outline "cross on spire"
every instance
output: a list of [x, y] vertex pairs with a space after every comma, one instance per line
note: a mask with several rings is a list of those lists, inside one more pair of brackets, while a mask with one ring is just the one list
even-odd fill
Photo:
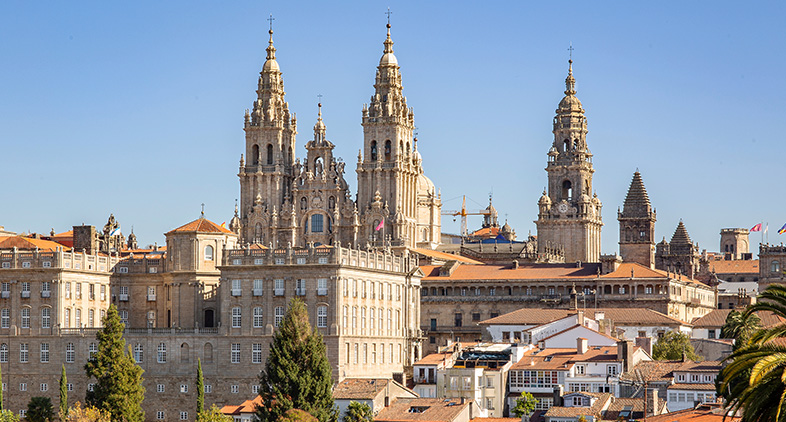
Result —
[[572, 53], [574, 49], [572, 46], [572, 42], [571, 41], [569, 48], [568, 47], [569, 54], [569, 58], [572, 62]]
[[271, 13], [269, 16], [270, 17], [265, 20], [269, 21], [269, 29], [272, 33], [272, 28], [273, 22], [275, 19]]
[[205, 205], [203, 202], [201, 205], [201, 217], [204, 217], [204, 211]]
[[393, 12], [391, 11], [389, 7], [388, 7], [386, 12], [385, 13], [387, 16], [387, 22], [388, 28], [390, 25], [390, 16]]

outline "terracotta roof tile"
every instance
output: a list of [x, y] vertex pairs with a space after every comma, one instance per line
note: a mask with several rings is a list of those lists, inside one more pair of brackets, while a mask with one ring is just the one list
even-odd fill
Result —
[[412, 364], [414, 365], [437, 365], [449, 359], [452, 355], [452, 353], [433, 353], [424, 357], [418, 361]]
[[680, 367], [675, 370], [678, 371], [705, 372], [710, 372], [717, 373], [721, 370], [722, 366], [721, 361], [702, 361], [698, 362], [694, 361], [686, 361]]
[[[414, 399], [404, 398], [400, 398], [384, 409], [374, 418], [375, 421], [380, 422], [415, 421], [422, 422], [451, 422], [469, 406], [469, 402], [461, 403], [460, 399], [415, 398]], [[411, 408], [419, 408], [423, 410], [419, 412], [411, 412]]]
[[576, 394], [598, 397], [595, 403], [589, 407], [571, 407], [555, 406], [550, 408], [544, 415], [548, 417], [578, 417], [582, 415], [590, 415], [595, 416], [597, 420], [601, 411], [609, 401], [614, 397], [609, 393], [588, 393], [583, 392], [579, 393], [570, 393], [565, 395]]
[[647, 422], [672, 422], [676, 421], [685, 422], [739, 422], [742, 418], [729, 416], [724, 418], [724, 409], [718, 405], [709, 405], [705, 404], [696, 409], [686, 409], [681, 411], [673, 412], [661, 415], [648, 417], [644, 419]]
[[652, 382], [671, 382], [674, 377], [673, 372], [684, 365], [686, 362], [678, 361], [641, 361], [630, 371], [623, 373], [620, 377], [621, 380], [639, 380], [639, 373], [643, 379]]
[[[604, 319], [612, 321], [617, 325], [640, 324], [653, 324], [670, 326], [675, 325], [690, 325], [680, 320], [647, 308], [599, 308], [585, 310], [585, 316], [594, 320], [597, 314], [603, 313]], [[506, 325], [540, 325], [560, 319], [576, 312], [571, 310], [546, 308], [542, 309], [534, 308], [525, 308], [482, 321], [478, 324], [487, 325], [497, 324]]]
[[709, 262], [709, 269], [717, 274], [736, 274], [743, 273], [755, 275], [759, 275], [759, 260], [718, 260]]
[[245, 401], [240, 405], [227, 405], [221, 408], [221, 413], [228, 415], [239, 415], [243, 413], [255, 413], [257, 405], [262, 405], [262, 397], [257, 395], [254, 399]]
[[432, 265], [420, 266], [425, 275], [423, 281], [434, 280], [507, 280], [557, 278], [573, 279], [578, 278], [588, 279], [597, 277], [597, 270], [600, 264], [586, 263], [579, 267], [574, 264], [520, 264], [518, 268], [514, 268], [513, 265], [459, 265], [450, 276], [440, 276], [440, 266]]
[[715, 391], [717, 387], [713, 384], [697, 384], [681, 383], [671, 385], [666, 389], [671, 390], [688, 390], [709, 391]]
[[334, 399], [373, 399], [383, 390], [388, 386], [389, 379], [373, 379], [351, 378], [346, 378], [335, 386], [333, 392]]
[[617, 346], [607, 346], [597, 347], [589, 347], [589, 350], [583, 354], [578, 354], [576, 348], [563, 348], [531, 349], [526, 351], [520, 361], [513, 365], [509, 370], [567, 370], [576, 362], [604, 362], [617, 360]]
[[234, 234], [233, 232], [205, 218], [200, 218], [172, 230], [166, 233], [167, 235], [171, 233], [184, 233], [188, 232], [207, 233], [219, 233]]
[[0, 249], [12, 249], [15, 247], [18, 249], [33, 250], [37, 248], [42, 251], [54, 251], [60, 248], [65, 251], [71, 250], [67, 246], [53, 241], [33, 238], [19, 235], [20, 236], [12, 236], [6, 237], [0, 240]]
[[[693, 322], [694, 328], [721, 328], [725, 323], [726, 319], [731, 311], [730, 309], [714, 309], [707, 314], [694, 320]], [[756, 312], [760, 319], [764, 328], [767, 328], [784, 323], [786, 320], [770, 312]]]

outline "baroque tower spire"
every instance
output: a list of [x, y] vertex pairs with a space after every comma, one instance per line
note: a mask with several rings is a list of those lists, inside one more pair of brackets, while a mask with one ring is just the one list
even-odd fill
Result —
[[547, 247], [561, 245], [565, 248], [565, 261], [599, 262], [600, 254], [601, 209], [602, 205], [593, 189], [592, 180], [594, 169], [592, 163], [592, 155], [586, 143], [587, 121], [581, 101], [576, 97], [576, 82], [573, 73], [571, 58], [565, 84], [564, 96], [556, 109], [553, 121], [553, 143], [547, 155], [548, 161], [546, 169], [548, 176], [547, 198], [539, 199], [538, 236], [538, 246], [541, 253]]
[[291, 189], [294, 176], [294, 157], [296, 129], [296, 119], [284, 98], [285, 93], [281, 69], [276, 58], [276, 50], [273, 40], [272, 18], [271, 14], [268, 45], [266, 49], [266, 58], [259, 76], [256, 93], [257, 95], [251, 110], [244, 118], [244, 130], [246, 134], [245, 160], [238, 175], [240, 179], [241, 189], [240, 207], [241, 235], [243, 242], [276, 243], [278, 239], [289, 239], [297, 222], [280, 220], [276, 226], [272, 226], [269, 214], [274, 207], [281, 208], [291, 200]]
[[[421, 156], [415, 153], [413, 134], [414, 130], [414, 111], [408, 107], [404, 94], [399, 64], [394, 53], [391, 35], [391, 26], [388, 21], [386, 37], [383, 43], [383, 53], [377, 66], [373, 94], [368, 105], [364, 105], [362, 112], [362, 124], [364, 132], [364, 148], [359, 157], [357, 169], [358, 179], [358, 207], [361, 214], [361, 241], [367, 241], [378, 246], [415, 247], [418, 242], [439, 242], [441, 204], [433, 185], [423, 173]], [[421, 209], [421, 194], [430, 198], [423, 207], [433, 207], [437, 212]], [[423, 213], [428, 213], [428, 219], [419, 217]], [[374, 200], [377, 192], [382, 200]]]

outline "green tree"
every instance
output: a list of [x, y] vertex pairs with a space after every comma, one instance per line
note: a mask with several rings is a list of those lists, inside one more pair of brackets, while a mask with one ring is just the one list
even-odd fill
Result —
[[532, 394], [528, 392], [523, 391], [520, 396], [516, 401], [515, 407], [511, 410], [517, 417], [521, 418], [526, 415], [530, 415], [534, 411], [537, 404], [538, 400], [534, 398]]
[[373, 412], [371, 408], [368, 404], [355, 401], [351, 401], [347, 408], [346, 413], [343, 419], [343, 422], [373, 422]]
[[27, 412], [25, 416], [26, 421], [31, 422], [47, 422], [51, 420], [54, 415], [54, 409], [50, 398], [46, 397], [32, 397], [27, 406]]
[[695, 361], [701, 360], [701, 357], [696, 354], [693, 347], [690, 342], [690, 338], [685, 334], [672, 331], [667, 331], [653, 346], [653, 358], [657, 360], [677, 360], [682, 359], [684, 353], [688, 359]]
[[[786, 324], [781, 324], [754, 332], [748, 342], [740, 347], [726, 359], [731, 362], [721, 370], [719, 391], [728, 397], [727, 406], [732, 412], [741, 411], [743, 421], [767, 422], [771, 421], [776, 422], [786, 419], [786, 348]], [[749, 307], [744, 314], [749, 314], [760, 311], [769, 311], [782, 318], [786, 318], [786, 286], [773, 284], [760, 294], [756, 304]]]
[[19, 417], [13, 412], [9, 410], [0, 410], [0, 422], [19, 422]]
[[140, 422], [144, 420], [144, 413], [141, 407], [141, 403], [144, 398], [144, 388], [142, 384], [142, 376], [143, 370], [135, 363], [123, 337], [124, 326], [121, 322], [115, 306], [111, 304], [103, 321], [104, 327], [96, 335], [98, 342], [98, 352], [87, 361], [85, 368], [88, 378], [94, 378], [96, 382], [92, 391], [88, 391], [86, 395], [86, 404], [108, 412], [113, 420], [122, 420], [126, 422]]
[[204, 383], [202, 367], [200, 358], [198, 358], [197, 379], [196, 383], [197, 393], [197, 416], [205, 411], [204, 406]]
[[753, 334], [761, 328], [761, 319], [754, 313], [740, 312], [733, 309], [728, 315], [724, 324], [721, 330], [721, 338], [735, 339], [734, 351], [745, 345], [749, 342]]
[[61, 419], [68, 415], [68, 409], [67, 386], [67, 377], [65, 368], [63, 363], [62, 366], [61, 375], [59, 383], [59, 400], [60, 398], [59, 408]]
[[233, 420], [228, 416], [224, 415], [216, 405], [212, 405], [209, 410], [203, 410], [198, 413], [197, 417], [196, 422], [230, 422]]
[[318, 422], [318, 419], [313, 416], [309, 413], [299, 409], [289, 409], [276, 420], [278, 422]]
[[338, 412], [334, 405], [332, 394], [332, 368], [326, 356], [326, 347], [319, 332], [311, 329], [305, 304], [296, 298], [291, 300], [286, 315], [275, 333], [265, 366], [260, 376], [260, 394], [263, 404], [257, 407], [257, 415], [260, 420], [267, 421], [278, 420], [289, 409], [300, 409], [314, 416], [321, 422], [333, 422], [337, 420]]
[[[0, 388], [0, 411], [4, 410], [3, 399], [4, 399], [3, 394], [2, 388]], [[0, 387], [2, 384], [2, 374], [1, 365], [0, 368]]]

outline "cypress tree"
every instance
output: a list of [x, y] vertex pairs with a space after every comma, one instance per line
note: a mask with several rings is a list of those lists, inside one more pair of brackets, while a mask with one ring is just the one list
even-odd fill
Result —
[[60, 410], [61, 418], [65, 418], [68, 413], [67, 385], [67, 380], [66, 371], [63, 363], [62, 367], [60, 380], [59, 384], [60, 390], [60, 401], [59, 406]]
[[204, 384], [201, 360], [202, 359], [198, 358], [198, 365], [196, 386], [197, 390], [197, 415], [198, 415], [204, 412]]
[[308, 321], [308, 315], [305, 304], [297, 298], [291, 300], [285, 317], [275, 333], [266, 364], [260, 376], [260, 394], [263, 404], [257, 408], [257, 417], [264, 421], [277, 421], [287, 410], [300, 409], [314, 416], [321, 422], [333, 422], [337, 420], [338, 414], [332, 395], [332, 369], [326, 355], [326, 347], [319, 332], [312, 329]]
[[86, 404], [108, 412], [113, 420], [123, 420], [127, 422], [140, 422], [144, 420], [144, 413], [141, 407], [141, 403], [144, 398], [144, 388], [142, 384], [142, 369], [136, 365], [123, 337], [124, 326], [121, 322], [115, 305], [110, 305], [103, 323], [105, 327], [96, 334], [98, 342], [98, 352], [88, 360], [85, 366], [87, 376], [96, 380], [93, 390], [86, 393]]

